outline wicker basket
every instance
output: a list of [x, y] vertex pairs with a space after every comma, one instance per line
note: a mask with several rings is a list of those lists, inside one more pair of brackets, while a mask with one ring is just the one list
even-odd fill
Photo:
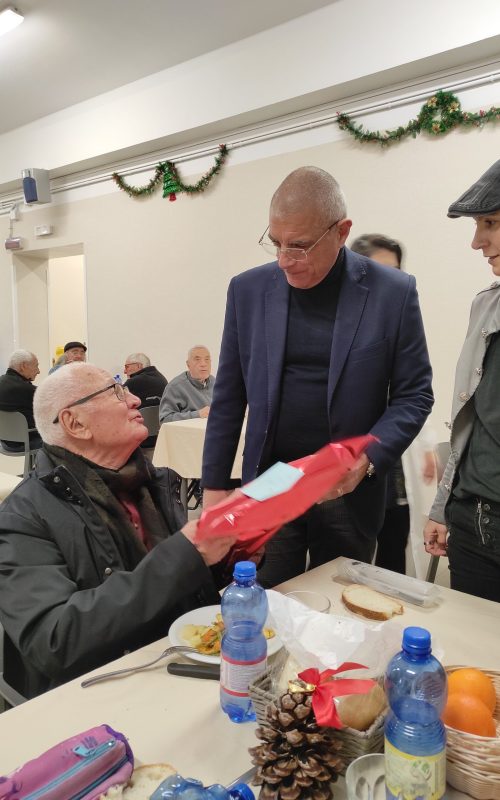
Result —
[[[334, 736], [341, 742], [342, 746], [338, 753], [345, 765], [340, 774], [344, 774], [347, 767], [355, 758], [365, 754], [383, 752], [384, 748], [384, 725], [385, 713], [376, 718], [368, 730], [363, 732], [347, 727], [334, 732]], [[249, 686], [250, 695], [253, 703], [259, 724], [267, 725], [266, 712], [267, 706], [276, 699], [277, 695], [273, 691], [275, 680], [283, 668], [288, 653], [284, 653], [280, 659], [276, 661], [260, 676]]]
[[[447, 726], [447, 780], [450, 785], [459, 790], [470, 795], [478, 800], [500, 800], [500, 737], [488, 738], [462, 732]], [[500, 671], [481, 670], [492, 679], [496, 690], [497, 700], [494, 717], [498, 729], [500, 722]], [[448, 674], [462, 667], [458, 666], [445, 667]]]

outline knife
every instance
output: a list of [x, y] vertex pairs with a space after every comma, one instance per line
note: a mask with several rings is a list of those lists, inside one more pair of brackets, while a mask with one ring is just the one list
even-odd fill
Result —
[[254, 766], [233, 780], [228, 784], [226, 788], [229, 789], [233, 788], [236, 784], [241, 783], [245, 783], [249, 785], [255, 774], [257, 768], [258, 767]]
[[171, 674], [183, 676], [209, 679], [216, 680], [220, 679], [220, 664], [209, 664], [205, 665], [197, 664], [170, 662], [167, 666], [167, 671]]

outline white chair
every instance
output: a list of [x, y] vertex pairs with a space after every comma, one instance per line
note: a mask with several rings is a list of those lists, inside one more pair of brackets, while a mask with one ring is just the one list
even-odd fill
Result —
[[[0, 452], [4, 455], [14, 457], [24, 456], [24, 468], [23, 477], [26, 477], [33, 466], [36, 452], [40, 447], [32, 448], [30, 444], [29, 434], [37, 429], [29, 429], [27, 421], [24, 415], [20, 412], [14, 412], [0, 411]], [[9, 449], [2, 444], [2, 441], [14, 442], [23, 445], [23, 450], [13, 450]]]
[[[437, 443], [434, 451], [436, 459], [437, 477], [438, 484], [442, 477], [448, 460], [450, 455], [451, 449], [449, 441]], [[439, 556], [431, 556], [426, 577], [426, 581], [434, 583], [439, 563]]]
[[8, 684], [4, 678], [3, 671], [4, 637], [4, 630], [2, 625], [0, 623], [0, 697], [4, 699], [9, 706], [13, 707], [21, 704], [27, 701], [27, 699], [13, 688], [10, 684]]

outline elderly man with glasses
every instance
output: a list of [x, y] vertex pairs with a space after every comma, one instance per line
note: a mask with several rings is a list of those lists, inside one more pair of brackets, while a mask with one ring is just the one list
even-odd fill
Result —
[[141, 401], [141, 406], [159, 405], [161, 397], [168, 382], [164, 375], [158, 371], [156, 367], [152, 365], [149, 357], [143, 353], [135, 353], [128, 356], [125, 361], [124, 368], [127, 379], [124, 385], [133, 393], [139, 397]]
[[383, 522], [387, 473], [418, 433], [432, 407], [431, 372], [414, 278], [351, 252], [344, 246], [351, 227], [341, 189], [333, 176], [316, 167], [301, 167], [290, 174], [277, 189], [271, 201], [269, 224], [259, 243], [276, 260], [238, 275], [230, 282], [219, 364], [205, 442], [202, 479], [205, 507], [226, 496], [242, 423], [248, 405], [248, 415], [243, 462], [243, 482], [247, 482], [278, 460], [287, 462], [312, 453], [330, 441], [370, 433], [377, 437], [344, 481], [332, 489], [327, 498], [281, 530], [269, 541], [259, 575], [264, 586], [274, 585], [304, 571], [309, 553], [311, 568], [343, 555], [370, 562], [374, 554], [377, 533]]
[[178, 495], [177, 476], [166, 469], [156, 470], [144, 457], [139, 446], [148, 434], [138, 409], [140, 400], [111, 378], [109, 373], [89, 364], [74, 363], [46, 378], [39, 386], [34, 401], [34, 417], [44, 443], [34, 471], [2, 504], [0, 516], [0, 623], [5, 627], [4, 656], [4, 679], [23, 695], [29, 698], [167, 634], [170, 623], [187, 610], [219, 601], [210, 567], [223, 559], [235, 538], [204, 544], [196, 543], [196, 521], [187, 523]]

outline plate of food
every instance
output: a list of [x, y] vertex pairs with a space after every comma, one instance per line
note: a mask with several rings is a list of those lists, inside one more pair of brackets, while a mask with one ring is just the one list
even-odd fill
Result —
[[[220, 643], [224, 630], [220, 605], [211, 605], [187, 612], [172, 623], [168, 633], [171, 644], [176, 645], [188, 645], [196, 648], [198, 652], [185, 654], [185, 657], [203, 663], [220, 664]], [[266, 624], [264, 631], [268, 646], [268, 657], [282, 649], [282, 642], [272, 629]]]

